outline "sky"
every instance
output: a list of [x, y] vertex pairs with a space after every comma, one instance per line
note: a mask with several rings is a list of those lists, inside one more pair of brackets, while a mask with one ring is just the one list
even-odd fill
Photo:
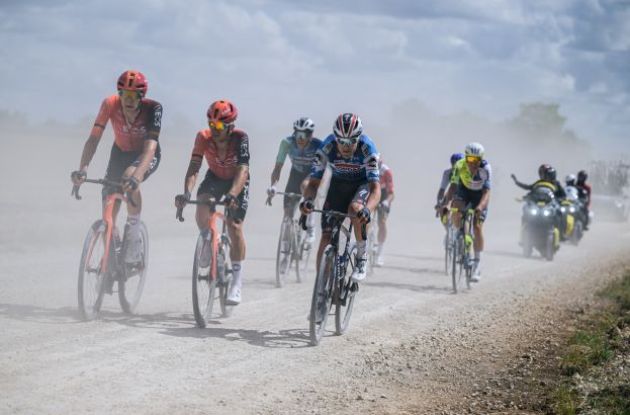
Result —
[[338, 112], [359, 112], [365, 124], [390, 122], [395, 105], [413, 98], [437, 114], [470, 113], [496, 121], [513, 118], [522, 102], [558, 102], [570, 128], [595, 143], [630, 148], [630, 1], [594, 0], [458, 0], [403, 1], [359, 0], [336, 1], [242, 0], [225, 1], [73, 0], [1, 0], [0, 5], [0, 109], [24, 113], [35, 122], [55, 119], [66, 122], [94, 117], [104, 96], [114, 93], [117, 75], [129, 67], [143, 71], [149, 79], [149, 96], [164, 104], [164, 124], [180, 119], [204, 125], [206, 108], [214, 99], [225, 98], [235, 101], [247, 123], [291, 124], [293, 119], [305, 114], [328, 127]]

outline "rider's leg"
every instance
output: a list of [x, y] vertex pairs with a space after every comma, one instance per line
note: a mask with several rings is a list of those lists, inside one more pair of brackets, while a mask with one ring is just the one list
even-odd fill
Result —
[[[369, 193], [366, 185], [361, 185], [357, 190], [347, 212], [355, 216], [352, 220], [355, 234], [357, 251], [356, 256], [356, 264], [352, 276], [353, 281], [360, 282], [366, 278], [367, 272], [367, 242], [363, 237], [362, 229], [363, 225], [356, 215], [365, 207]], [[369, 230], [370, 223], [365, 224], [365, 236], [368, 236]]]
[[[208, 226], [210, 218], [210, 210], [209, 206], [205, 205], [196, 205], [195, 217], [198, 228], [201, 232], [205, 232], [208, 230]], [[197, 193], [197, 200], [201, 201], [205, 201], [209, 200], [210, 196], [208, 193]]]
[[462, 225], [462, 211], [464, 208], [464, 202], [461, 200], [454, 200], [452, 203], [452, 208], [457, 210], [456, 211], [452, 213], [451, 217], [453, 221], [453, 223], [456, 229], [460, 229]]
[[[307, 230], [307, 241], [310, 245], [314, 242], [315, 236], [315, 215], [308, 215], [306, 220]], [[299, 189], [302, 195], [308, 183], [310, 175], [306, 174], [308, 175], [301, 181]]]

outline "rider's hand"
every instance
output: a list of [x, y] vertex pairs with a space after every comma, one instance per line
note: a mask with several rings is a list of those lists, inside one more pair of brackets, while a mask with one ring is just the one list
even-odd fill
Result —
[[189, 192], [185, 192], [184, 194], [180, 194], [175, 197], [175, 206], [178, 208], [184, 208], [189, 200], [191, 199], [191, 193]]
[[314, 209], [315, 207], [312, 199], [305, 199], [299, 205], [301, 213], [307, 215], [311, 213]]
[[277, 191], [275, 186], [270, 186], [267, 190], [267, 194], [269, 197], [273, 197]]
[[357, 218], [363, 223], [368, 223], [370, 220], [371, 214], [370, 210], [366, 207], [363, 207], [357, 214]]
[[71, 180], [75, 186], [79, 186], [84, 182], [87, 177], [87, 172], [84, 170], [76, 170], [78, 171], [73, 171], [71, 174]]
[[238, 202], [237, 197], [229, 193], [226, 193], [223, 198], [223, 202], [227, 208], [232, 209], [234, 209], [238, 207]]
[[140, 182], [138, 179], [133, 176], [126, 178], [123, 179], [122, 184], [122, 189], [125, 193], [134, 191], [138, 189]]

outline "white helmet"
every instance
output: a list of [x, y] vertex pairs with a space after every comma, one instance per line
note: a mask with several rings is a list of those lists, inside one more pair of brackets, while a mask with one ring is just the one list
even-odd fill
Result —
[[315, 128], [315, 124], [314, 124], [313, 120], [307, 117], [302, 117], [300, 118], [294, 122], [293, 127], [295, 131], [300, 131], [313, 132]]
[[483, 159], [485, 151], [483, 146], [479, 143], [475, 142], [468, 144], [465, 149], [465, 155], [468, 156], [475, 156], [479, 157]]
[[568, 174], [565, 178], [565, 183], [570, 186], [574, 186], [577, 180], [577, 178], [575, 174]]

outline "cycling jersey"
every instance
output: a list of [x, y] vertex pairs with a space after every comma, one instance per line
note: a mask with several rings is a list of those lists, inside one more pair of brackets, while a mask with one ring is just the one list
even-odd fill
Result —
[[[108, 121], [111, 121], [115, 139], [115, 145], [121, 150], [125, 152], [135, 151], [138, 152], [143, 150], [144, 140], [158, 140], [161, 127], [162, 108], [161, 104], [153, 100], [144, 98], [141, 101], [139, 114], [131, 124], [127, 123], [122, 110], [121, 100], [118, 95], [112, 95], [103, 101], [91, 132], [90, 136], [100, 139], [106, 126]], [[160, 152], [159, 145], [156, 153]]]
[[239, 166], [248, 166], [250, 157], [249, 153], [248, 136], [244, 131], [236, 129], [232, 131], [228, 141], [228, 147], [225, 155], [221, 157], [216, 144], [214, 140], [210, 129], [205, 129], [198, 132], [192, 152], [192, 157], [205, 157], [209, 170], [217, 177], [223, 180], [233, 179], [236, 175]]
[[311, 177], [318, 179], [322, 179], [327, 165], [330, 164], [332, 171], [332, 179], [341, 181], [354, 182], [379, 182], [378, 153], [374, 144], [370, 138], [365, 135], [361, 135], [355, 152], [349, 159], [343, 158], [338, 151], [335, 136], [332, 134], [325, 139], [316, 153], [311, 172]]
[[317, 138], [313, 137], [305, 148], [300, 149], [294, 136], [289, 136], [281, 141], [276, 160], [276, 163], [283, 164], [288, 154], [292, 164], [292, 169], [302, 173], [306, 173], [310, 172], [314, 156], [317, 150], [320, 146], [322, 142]]
[[383, 163], [379, 169], [380, 183], [381, 188], [382, 192], [388, 195], [394, 193], [394, 187], [392, 170], [387, 165]]
[[462, 186], [470, 190], [475, 191], [489, 190], [491, 187], [491, 166], [486, 160], [482, 160], [474, 176], [470, 171], [465, 159], [462, 159], [457, 161], [453, 167], [453, 172], [451, 178], [451, 183]]

